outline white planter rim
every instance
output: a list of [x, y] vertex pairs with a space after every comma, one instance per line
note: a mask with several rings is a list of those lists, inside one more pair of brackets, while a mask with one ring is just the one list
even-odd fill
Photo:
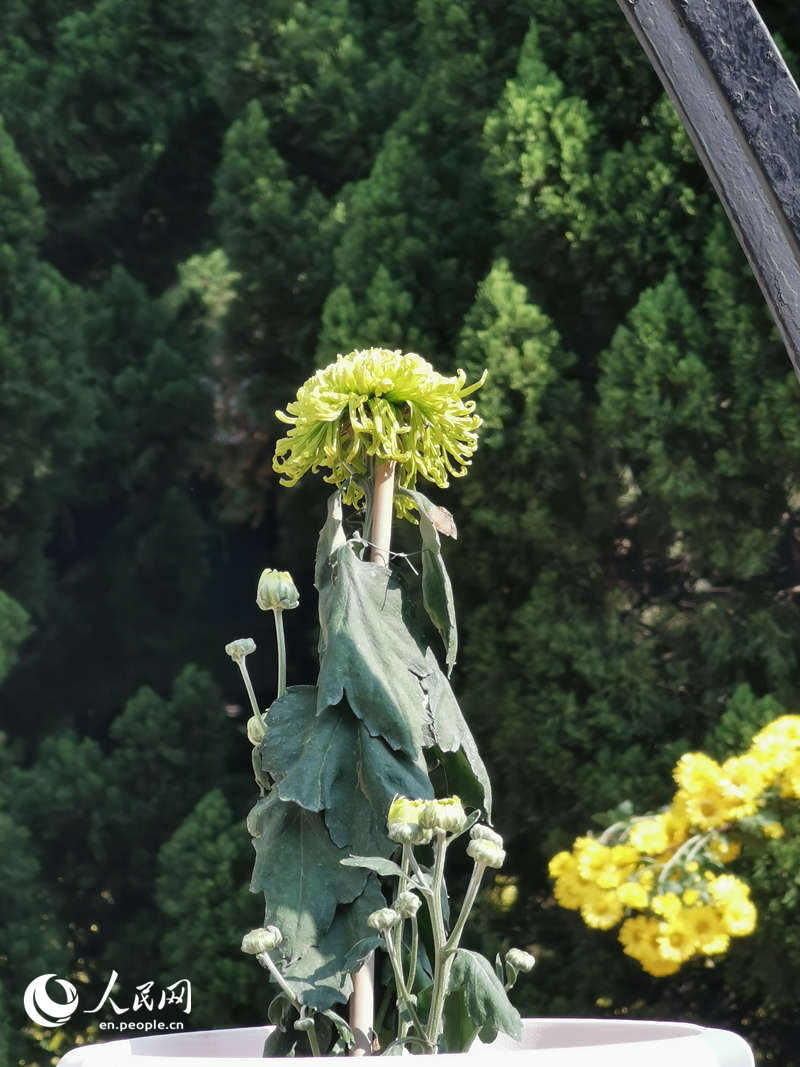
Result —
[[[674, 1067], [750, 1067], [755, 1063], [748, 1045], [736, 1034], [689, 1023], [624, 1020], [560, 1019], [525, 1019], [523, 1041], [518, 1043], [502, 1035], [491, 1045], [476, 1044], [468, 1054], [448, 1054], [443, 1060], [452, 1065], [468, 1060], [469, 1067], [499, 1067], [502, 1063], [522, 1067], [523, 1062], [534, 1067]], [[130, 1038], [76, 1048], [60, 1060], [59, 1067], [255, 1067], [279, 1060], [262, 1058], [263, 1040], [271, 1028], [263, 1026], [230, 1030], [182, 1032]], [[321, 1057], [313, 1061], [321, 1067], [343, 1066], [342, 1057]], [[414, 1057], [414, 1061], [429, 1060], [433, 1057]]]

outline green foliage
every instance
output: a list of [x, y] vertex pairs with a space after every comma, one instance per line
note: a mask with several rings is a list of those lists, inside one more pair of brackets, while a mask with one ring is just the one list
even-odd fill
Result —
[[[453, 991], [448, 998], [446, 1007], [444, 1038], [448, 1048], [455, 1051], [464, 1048], [469, 1048], [476, 1036], [484, 1043], [491, 1043], [501, 1031], [518, 1040], [522, 1038], [522, 1024], [518, 1012], [511, 1006], [493, 967], [486, 958], [471, 950], [459, 949], [456, 954], [450, 978], [450, 986]], [[481, 1026], [476, 1020], [482, 1020]]]
[[245, 885], [249, 851], [241, 823], [220, 789], [214, 789], [204, 795], [159, 850], [155, 900], [164, 917], [163, 932], [159, 946], [161, 972], [168, 981], [179, 975], [199, 976], [192, 1012], [193, 1025], [211, 1028], [248, 1021], [247, 1008], [254, 1011], [251, 967], [240, 951], [242, 933], [253, 920], [253, 906]]
[[388, 11], [370, 11], [362, 5], [344, 0], [325, 0], [321, 3], [291, 3], [285, 0], [264, 7], [240, 0], [224, 6], [210, 5], [201, 42], [210, 92], [230, 117], [236, 116], [244, 105], [255, 99], [276, 121], [278, 141], [286, 158], [298, 158], [330, 188], [363, 172], [387, 123], [409, 97], [415, 76], [398, 44], [415, 33], [409, 23]]
[[[248, 828], [257, 854], [250, 889], [265, 893], [265, 926], [276, 925], [283, 937], [280, 947], [286, 980], [305, 1005], [325, 1010], [350, 994], [350, 975], [374, 946], [366, 918], [385, 903], [375, 876], [359, 865], [341, 862], [351, 853], [387, 858], [398, 846], [386, 836], [386, 817], [395, 795], [426, 799], [434, 795], [423, 749], [433, 749], [433, 763], [454, 752], [469, 795], [480, 794], [476, 803], [491, 812], [491, 792], [486, 771], [448, 683], [414, 618], [414, 600], [391, 569], [361, 560], [344, 530], [341, 492], [331, 495], [316, 557], [315, 583], [319, 592], [320, 664], [317, 686], [291, 686], [268, 708], [266, 734], [257, 748], [254, 763], [258, 781], [275, 783], [248, 814]], [[450, 585], [437, 543], [428, 530], [426, 552], [435, 556], [441, 596]], [[434, 505], [415, 492], [420, 508], [432, 514]]]
[[65, 971], [69, 958], [66, 929], [56, 916], [52, 892], [41, 876], [40, 865], [36, 857], [30, 832], [0, 807], [0, 947], [0, 1048], [6, 1052], [6, 1062], [16, 1062], [19, 1058], [31, 1053], [35, 1046], [22, 1032], [18, 1024], [22, 1011], [22, 1000], [26, 985], [39, 974]]
[[323, 812], [326, 827], [333, 843], [347, 853], [366, 854], [387, 853], [395, 848], [384, 834], [385, 815], [395, 794], [431, 797], [432, 792], [424, 767], [393, 752], [379, 736], [375, 737], [353, 716], [347, 716], [342, 706], [327, 707], [318, 713], [317, 689], [311, 686], [294, 686], [270, 706], [268, 736], [260, 747], [261, 766], [275, 779], [278, 796], [311, 812]]
[[68, 489], [74, 485], [76, 462], [89, 441], [94, 394], [87, 376], [85, 343], [81, 331], [84, 298], [38, 256], [38, 246], [43, 234], [44, 216], [32, 176], [0, 119], [0, 216], [4, 221], [0, 237], [0, 370], [2, 377], [0, 420], [5, 428], [0, 455], [0, 579], [9, 594], [25, 603], [30, 611], [40, 612], [48, 598], [48, 568], [43, 554], [53, 519]]
[[[705, 741], [722, 755], [778, 707], [798, 707], [797, 588], [800, 584], [797, 385], [745, 262], [684, 133], [623, 16], [604, 0], [548, 4], [426, 0], [402, 7], [348, 1], [154, 5], [116, 0], [9, 2], [0, 15], [0, 424], [0, 667], [5, 745], [2, 792], [17, 830], [13, 851], [37, 858], [27, 874], [33, 897], [43, 887], [92, 979], [128, 958], [158, 964], [167, 920], [153, 922], [153, 857], [227, 771], [228, 744], [206, 724], [238, 697], [227, 674], [223, 694], [195, 678], [196, 701], [157, 698], [190, 658], [222, 674], [224, 640], [255, 625], [255, 610], [238, 597], [266, 563], [290, 567], [307, 584], [311, 566], [297, 557], [323, 498], [311, 486], [277, 498], [271, 468], [273, 414], [314, 366], [356, 346], [395, 345], [490, 378], [476, 398], [485, 423], [471, 473], [448, 493], [461, 538], [447, 550], [460, 615], [461, 656], [451, 678], [495, 778], [521, 903], [495, 931], [536, 948], [541, 976], [518, 993], [535, 1014], [675, 1013], [752, 1031], [763, 1054], [790, 1063], [796, 1040], [778, 1026], [798, 966], [791, 935], [797, 827], [766, 847], [749, 875], [764, 921], [755, 940], [715, 968], [645, 983], [614, 944], [549, 909], [544, 864], [552, 851], [626, 796], [656, 805], [666, 799], [674, 756]], [[228, 996], [211, 963], [219, 942], [210, 939], [192, 973], [210, 1026], [253, 1017], [252, 993], [231, 974]], [[195, 899], [199, 913], [245, 879], [224, 846], [226, 814], [201, 808], [191, 837], [209, 870], [218, 855], [222, 880]], [[429, 747], [451, 783], [481, 792], [463, 749], [449, 753]], [[797, 26], [785, 4], [765, 3], [761, 13], [797, 53]], [[415, 677], [407, 693], [453, 710], [440, 670], [426, 690]], [[312, 641], [290, 647], [289, 679], [309, 676]], [[442, 602], [413, 625], [439, 650]], [[131, 695], [142, 716], [110, 738], [109, 723]], [[232, 810], [246, 811], [245, 779], [223, 779]], [[171, 721], [177, 708], [187, 737], [197, 715], [202, 743], [185, 748]], [[302, 603], [295, 632], [314, 629], [313, 611]], [[420, 541], [409, 535], [400, 546], [416, 567]], [[345, 701], [349, 733], [369, 738]], [[338, 998], [347, 982], [325, 976]], [[339, 949], [313, 964], [322, 974]], [[334, 920], [330, 942], [347, 937]]]
[[29, 635], [31, 631], [29, 616], [22, 606], [0, 590], [0, 682], [2, 682], [17, 661], [18, 655], [17, 650]]
[[[173, 143], [207, 106], [192, 36], [195, 19], [194, 5], [184, 2], [157, 9], [146, 3], [126, 0], [94, 0], [90, 3], [52, 0], [32, 14], [27, 3], [7, 3], [0, 18], [0, 88], [4, 118], [42, 186], [48, 189], [49, 244], [71, 277], [84, 277], [99, 260], [104, 266], [117, 259], [120, 243], [136, 261], [142, 256], [143, 245], [159, 243], [163, 229], [169, 229], [173, 243], [182, 239], [173, 217], [180, 213], [178, 188], [154, 192], [152, 177], [177, 166], [183, 181], [192, 180], [186, 161], [194, 153], [185, 150], [182, 168]], [[151, 271], [159, 272], [157, 255], [147, 262]], [[210, 123], [206, 114], [203, 124], [207, 136]]]

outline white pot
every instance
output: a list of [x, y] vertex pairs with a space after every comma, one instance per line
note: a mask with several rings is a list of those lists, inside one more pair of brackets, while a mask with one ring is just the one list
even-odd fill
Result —
[[[750, 1048], [741, 1037], [730, 1032], [684, 1023], [608, 1020], [525, 1019], [523, 1040], [519, 1043], [502, 1036], [490, 1046], [477, 1043], [469, 1053], [447, 1055], [446, 1062], [451, 1067], [468, 1057], [470, 1067], [633, 1067], [753, 1067], [754, 1061]], [[269, 1027], [158, 1035], [122, 1040], [74, 1049], [59, 1061], [59, 1067], [263, 1067], [262, 1048]], [[342, 1057], [324, 1057], [315, 1062], [326, 1067], [342, 1067]], [[431, 1057], [414, 1057], [415, 1064]]]

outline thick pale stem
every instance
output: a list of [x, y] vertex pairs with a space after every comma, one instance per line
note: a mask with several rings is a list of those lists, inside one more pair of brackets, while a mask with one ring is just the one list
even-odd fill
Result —
[[371, 545], [371, 561], [388, 567], [392, 527], [394, 482], [395, 466], [394, 462], [375, 464], [373, 495], [371, 515], [371, 527], [369, 537]]
[[277, 653], [277, 700], [284, 694], [286, 687], [286, 662], [285, 639], [283, 623], [283, 613], [282, 609], [274, 609], [276, 631]]
[[[371, 561], [388, 567], [393, 515], [394, 462], [375, 464], [369, 539], [371, 543]], [[350, 1025], [357, 1039], [351, 1055], [365, 1055], [371, 1051], [371, 1038], [374, 1016], [374, 957], [372, 953], [359, 970], [352, 975], [353, 987], [349, 1008]]]
[[358, 1056], [370, 1054], [372, 1047], [372, 1036], [374, 1013], [374, 953], [371, 953], [359, 970], [352, 975], [353, 989], [349, 1004], [349, 1021], [355, 1037], [355, 1044], [350, 1055]]

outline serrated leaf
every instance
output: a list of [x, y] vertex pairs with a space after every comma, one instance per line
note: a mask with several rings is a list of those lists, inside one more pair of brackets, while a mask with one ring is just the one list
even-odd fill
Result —
[[479, 784], [483, 794], [482, 803], [488, 818], [491, 818], [492, 792], [488, 773], [478, 751], [477, 746], [457, 702], [449, 682], [440, 669], [432, 651], [428, 648], [426, 658], [426, 673], [420, 677], [420, 684], [426, 695], [428, 706], [428, 717], [425, 742], [427, 747], [435, 745], [444, 753], [462, 751], [473, 775]]
[[382, 737], [393, 749], [402, 751], [414, 761], [420, 758], [426, 709], [418, 678], [426, 672], [425, 655], [406, 624], [401, 585], [385, 567], [358, 559], [350, 545], [343, 545], [329, 558], [320, 587], [319, 608], [321, 629], [317, 708], [318, 714], [339, 704], [345, 695], [352, 710], [364, 723], [372, 737]]
[[347, 854], [334, 845], [320, 815], [283, 801], [274, 792], [258, 802], [248, 817], [248, 827], [255, 832], [253, 841], [256, 857], [250, 888], [252, 892], [263, 892], [265, 897], [265, 925], [277, 925], [283, 936], [281, 951], [289, 961], [299, 958], [330, 928], [338, 905], [353, 901], [363, 890], [367, 877], [365, 872], [341, 866], [339, 860]]
[[356, 970], [370, 953], [382, 943], [381, 938], [372, 932], [367, 923], [367, 918], [374, 911], [387, 905], [375, 879], [371, 879], [362, 895], [351, 904], [339, 908], [329, 929], [316, 945], [309, 947], [303, 956], [291, 963], [283, 972], [288, 985], [303, 1004], [321, 1011], [331, 1008], [333, 1004], [347, 1000], [352, 990], [351, 972]]
[[327, 1009], [323, 1011], [323, 1015], [332, 1022], [338, 1033], [342, 1046], [342, 1051], [353, 1047], [355, 1043], [355, 1036], [352, 1029], [347, 1021], [331, 1009]]
[[455, 537], [455, 524], [450, 513], [432, 503], [424, 494], [406, 489], [407, 494], [414, 500], [419, 511], [419, 525], [422, 544], [422, 579], [423, 603], [428, 614], [442, 638], [445, 650], [448, 676], [451, 672], [456, 660], [458, 647], [458, 635], [452, 587], [442, 556], [439, 532], [443, 531]]
[[496, 1038], [499, 1030], [517, 1040], [522, 1039], [522, 1025], [520, 1015], [510, 1002], [507, 995], [490, 962], [480, 954], [466, 949], [458, 949], [452, 966], [448, 987], [448, 1001], [455, 997], [456, 1002], [450, 1009], [462, 1029], [466, 1029], [465, 1018], [469, 1018], [476, 1027], [481, 1040], [487, 1044]]
[[288, 1016], [292, 1009], [292, 1005], [285, 993], [278, 993], [270, 1003], [267, 1010], [267, 1019], [272, 1025], [286, 1030]]
[[323, 584], [326, 567], [332, 554], [346, 543], [346, 536], [343, 529], [342, 501], [340, 492], [336, 491], [328, 497], [326, 521], [320, 532], [315, 560], [315, 573], [314, 584], [319, 592]]
[[293, 1031], [285, 1031], [276, 1027], [267, 1036], [263, 1048], [263, 1058], [279, 1057], [283, 1058], [294, 1056], [299, 1036]]
[[269, 709], [267, 734], [262, 749], [262, 763], [278, 781], [277, 788], [282, 799], [293, 801], [312, 811], [324, 811], [326, 824], [335, 844], [351, 851], [387, 855], [398, 847], [385, 835], [386, 816], [395, 793], [411, 797], [431, 798], [433, 793], [422, 758], [421, 766], [412, 762], [402, 753], [394, 752], [379, 738], [373, 738], [345, 702], [316, 715], [316, 689], [309, 686], [292, 687]]
[[344, 865], [361, 868], [372, 871], [382, 877], [401, 877], [403, 873], [401, 867], [396, 863], [388, 859], [377, 856], [367, 856], [351, 855], [339, 861]]

